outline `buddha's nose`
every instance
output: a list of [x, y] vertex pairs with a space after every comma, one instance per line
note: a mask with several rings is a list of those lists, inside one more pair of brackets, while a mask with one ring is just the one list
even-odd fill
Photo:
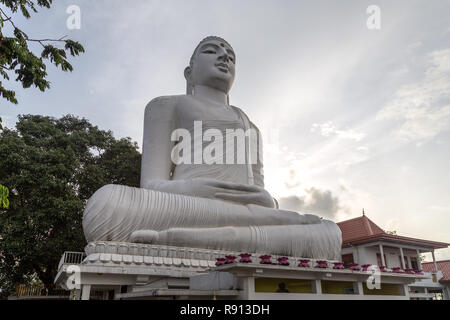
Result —
[[230, 57], [228, 53], [224, 50], [223, 50], [219, 58], [220, 59], [224, 61], [225, 62], [229, 62]]

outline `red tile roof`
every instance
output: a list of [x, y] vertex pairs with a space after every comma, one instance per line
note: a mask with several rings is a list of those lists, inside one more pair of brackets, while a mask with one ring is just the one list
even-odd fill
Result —
[[341, 230], [343, 241], [343, 246], [374, 241], [383, 240], [394, 242], [399, 242], [418, 245], [436, 249], [439, 248], [447, 248], [449, 244], [445, 243], [432, 241], [413, 238], [389, 234], [385, 232], [365, 215], [364, 216], [337, 223]]
[[[437, 261], [438, 270], [442, 271], [443, 275], [443, 278], [439, 281], [442, 282], [450, 282], [450, 260], [446, 260], [442, 261]], [[422, 267], [425, 272], [433, 272], [434, 270], [434, 264], [433, 262], [430, 262], [426, 263], [422, 263]]]
[[364, 215], [364, 216], [345, 221], [341, 222], [337, 224], [340, 228], [342, 232], [343, 240], [343, 244], [350, 243], [354, 240], [368, 237], [376, 235], [380, 235], [385, 233], [383, 230]]

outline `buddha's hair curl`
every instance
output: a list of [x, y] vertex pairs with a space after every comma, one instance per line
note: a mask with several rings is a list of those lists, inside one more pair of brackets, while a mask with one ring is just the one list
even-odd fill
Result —
[[208, 36], [199, 42], [192, 55], [190, 61], [190, 68], [191, 66], [192, 68], [195, 57], [195, 56], [197, 52], [203, 43], [213, 40], [215, 40], [226, 43], [229, 47], [233, 49], [231, 45], [224, 39], [220, 37], [216, 36]]

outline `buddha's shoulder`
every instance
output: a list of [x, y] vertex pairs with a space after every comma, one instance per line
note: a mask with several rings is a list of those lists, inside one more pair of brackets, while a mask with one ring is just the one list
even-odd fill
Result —
[[176, 105], [179, 100], [182, 99], [183, 95], [172, 95], [168, 96], [163, 96], [157, 97], [151, 100], [147, 105], [147, 107], [169, 106], [173, 105], [172, 106]]
[[169, 96], [162, 96], [155, 98], [148, 103], [145, 110], [146, 114], [171, 114], [177, 110], [178, 106], [186, 104], [189, 99], [189, 97], [185, 95], [171, 95]]
[[249, 121], [250, 125], [255, 129], [259, 131], [258, 127], [253, 123], [245, 112], [239, 107], [232, 105], [231, 107], [234, 109]]
[[170, 95], [168, 96], [162, 96], [155, 98], [148, 103], [147, 108], [157, 109], [162, 108], [175, 108], [178, 106], [183, 106], [192, 102], [192, 97], [188, 95]]

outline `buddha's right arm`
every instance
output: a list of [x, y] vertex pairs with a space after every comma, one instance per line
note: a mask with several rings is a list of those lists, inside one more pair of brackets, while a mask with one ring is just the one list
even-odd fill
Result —
[[160, 97], [151, 101], [146, 107], [144, 121], [144, 128], [143, 147], [141, 169], [141, 188], [149, 189], [154, 183], [151, 181], [169, 181], [172, 167], [171, 153], [175, 143], [171, 141], [172, 132], [176, 129], [175, 112], [176, 102], [176, 97]]

